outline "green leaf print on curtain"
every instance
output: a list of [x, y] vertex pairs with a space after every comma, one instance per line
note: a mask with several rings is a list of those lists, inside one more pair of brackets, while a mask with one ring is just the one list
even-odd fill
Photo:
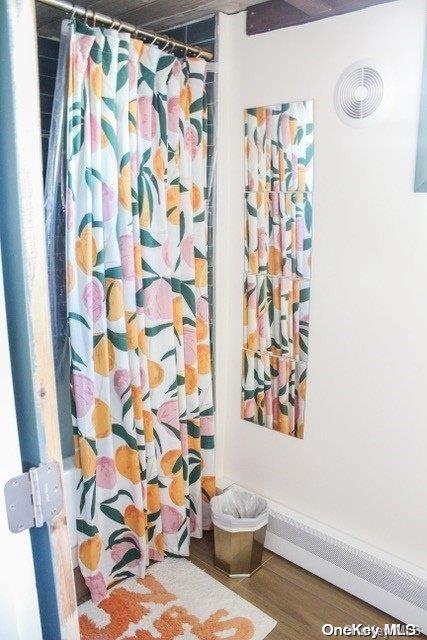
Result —
[[83, 574], [95, 602], [105, 598], [109, 586], [130, 575], [143, 576], [149, 560], [160, 560], [166, 555], [188, 555], [190, 535], [201, 537], [203, 528], [210, 528], [209, 499], [215, 493], [212, 390], [207, 285], [205, 190], [207, 142], [206, 136], [205, 61], [193, 59], [180, 60], [121, 32], [74, 23], [71, 39], [67, 129], [67, 289], [71, 355], [71, 384], [77, 467], [82, 471], [78, 489], [78, 557]]
[[242, 415], [243, 419], [292, 436], [303, 438], [307, 372], [311, 262], [313, 162], [313, 101], [304, 101], [247, 109], [245, 115], [245, 145], [246, 167], [244, 317], [242, 395]]

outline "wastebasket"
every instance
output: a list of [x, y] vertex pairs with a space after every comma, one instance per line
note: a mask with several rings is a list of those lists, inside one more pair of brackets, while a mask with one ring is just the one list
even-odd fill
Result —
[[268, 521], [268, 510], [266, 500], [236, 487], [231, 487], [211, 500], [212, 519], [214, 526], [214, 536], [215, 554], [214, 563], [216, 567], [231, 577], [248, 577], [261, 566], [265, 535]]

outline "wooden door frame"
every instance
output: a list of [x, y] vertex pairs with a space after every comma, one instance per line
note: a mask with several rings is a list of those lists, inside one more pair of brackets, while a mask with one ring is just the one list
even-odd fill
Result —
[[[63, 476], [50, 322], [45, 233], [42, 169], [39, 85], [37, 55], [37, 38], [34, 0], [1, 0], [0, 5], [0, 80], [2, 105], [0, 123], [0, 227], [5, 294], [12, 369], [21, 453], [24, 470], [50, 460], [58, 461]], [[79, 633], [72, 560], [64, 506], [63, 510], [50, 525], [32, 529], [31, 537], [43, 633], [45, 640], [79, 640]]]
[[[1, 629], [3, 636], [9, 640], [42, 640], [36, 583], [32, 557], [30, 536], [28, 531], [24, 531], [19, 535], [12, 534], [8, 527], [6, 502], [0, 499], [0, 547], [2, 551], [2, 569], [0, 573], [0, 611]], [[1, 246], [0, 248], [0, 369], [1, 391], [0, 414], [1, 436], [0, 459], [0, 487], [4, 486], [9, 479], [20, 474], [22, 469], [11, 370], [4, 295], [3, 276], [1, 262]]]

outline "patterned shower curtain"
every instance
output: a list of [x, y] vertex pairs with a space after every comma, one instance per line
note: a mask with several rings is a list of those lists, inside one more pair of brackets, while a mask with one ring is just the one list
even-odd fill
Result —
[[71, 365], [72, 406], [77, 465], [81, 471], [77, 500], [78, 557], [83, 574], [95, 602], [105, 597], [109, 586], [131, 575], [143, 576], [149, 560], [160, 560], [167, 555], [188, 555], [190, 535], [201, 537], [203, 528], [210, 527], [208, 501], [215, 492], [213, 414], [207, 282], [205, 190], [207, 137], [204, 60], [193, 59], [182, 60], [120, 32], [74, 23], [71, 37], [67, 118], [67, 280]]

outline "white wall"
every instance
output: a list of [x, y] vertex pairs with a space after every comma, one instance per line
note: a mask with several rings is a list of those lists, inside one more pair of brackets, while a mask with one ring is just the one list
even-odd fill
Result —
[[[219, 66], [219, 174], [216, 295], [218, 474], [416, 565], [427, 567], [427, 195], [414, 194], [413, 187], [426, 8], [425, 0], [401, 0], [347, 15], [251, 37], [245, 35], [245, 14], [221, 16]], [[308, 394], [305, 439], [299, 441], [240, 420], [240, 380], [242, 332], [243, 216], [243, 108], [307, 98], [315, 99], [315, 161], [313, 265]], [[337, 78], [350, 63], [367, 57], [385, 66], [395, 95], [386, 120], [367, 129], [351, 129], [340, 122], [333, 109], [333, 91]]]

